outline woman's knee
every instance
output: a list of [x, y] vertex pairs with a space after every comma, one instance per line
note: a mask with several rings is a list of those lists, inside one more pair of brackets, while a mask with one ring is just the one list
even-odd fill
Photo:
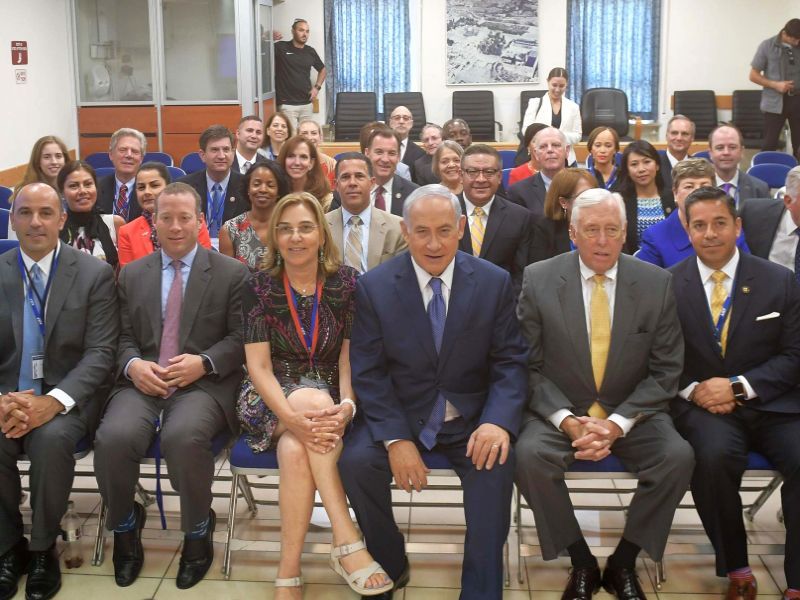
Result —
[[322, 390], [311, 388], [301, 388], [291, 393], [287, 399], [291, 406], [296, 410], [320, 410], [331, 407], [334, 403], [330, 394]]
[[279, 437], [277, 445], [277, 456], [280, 470], [288, 468], [293, 471], [309, 469], [307, 448], [294, 435], [287, 431]]

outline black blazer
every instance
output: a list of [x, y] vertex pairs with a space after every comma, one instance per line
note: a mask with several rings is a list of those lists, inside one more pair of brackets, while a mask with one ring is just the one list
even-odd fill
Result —
[[785, 204], [780, 200], [769, 198], [747, 199], [739, 206], [739, 213], [742, 219], [745, 239], [752, 254], [768, 260], [773, 242], [785, 210]]
[[[522, 273], [529, 262], [533, 216], [525, 209], [496, 194], [490, 210], [479, 257], [484, 259], [508, 271], [511, 275], [516, 299], [521, 289]], [[459, 249], [468, 254], [473, 255], [469, 223], [467, 223], [464, 234], [459, 243]], [[463, 214], [467, 215], [463, 193], [458, 195]]]
[[431, 184], [440, 183], [440, 179], [432, 172], [432, 156], [427, 154], [426, 154], [415, 161], [411, 170], [412, 181], [419, 186]]
[[[389, 198], [385, 198], [387, 206], [387, 211], [402, 217], [402, 208], [405, 200], [411, 192], [419, 187], [419, 186], [402, 177], [395, 175], [392, 180], [392, 194], [391, 203]], [[331, 212], [341, 206], [341, 201], [338, 192], [334, 191], [330, 207], [327, 212]]]
[[569, 235], [569, 223], [565, 220], [556, 221], [542, 215], [541, 217], [535, 217], [532, 228], [532, 234], [530, 263], [538, 262], [571, 251]]
[[413, 166], [416, 160], [426, 155], [426, 152], [410, 139], [407, 140], [406, 150], [401, 161], [413, 169]]
[[[228, 187], [225, 191], [224, 202], [223, 223], [247, 211], [250, 207], [248, 198], [240, 196], [240, 189], [242, 176], [234, 170], [232, 170], [230, 176]], [[205, 169], [190, 174], [178, 180], [191, 186], [197, 191], [201, 199], [201, 206], [204, 215], [208, 221], [207, 211], [208, 203], [208, 188]]]
[[672, 177], [671, 173], [672, 169], [672, 165], [665, 151], [665, 153], [659, 152], [660, 162], [660, 170], [664, 184], [664, 189], [672, 190]]
[[[232, 167], [233, 171], [244, 175], [246, 171], [242, 168], [244, 163], [239, 163], [238, 157], [234, 152], [234, 161]], [[251, 164], [255, 164], [263, 162], [267, 160], [264, 156], [257, 152]]]
[[[104, 177], [100, 178], [97, 185], [98, 191], [96, 204], [101, 213], [106, 214], [113, 214], [113, 209], [115, 201], [115, 194], [116, 186], [115, 175], [113, 173]], [[142, 210], [137, 198], [135, 184], [130, 191], [128, 189], [129, 209], [127, 223], [141, 216]]]
[[[624, 250], [627, 254], [632, 254], [638, 250], [640, 245], [640, 241], [638, 235], [638, 213], [637, 200], [634, 193], [634, 198], [624, 198], [627, 218], [627, 227], [626, 240]], [[671, 189], [665, 187], [660, 198], [663, 211], [666, 219], [676, 208], [676, 204]]]
[[535, 175], [524, 179], [516, 183], [510, 187], [508, 197], [510, 201], [527, 208], [531, 212], [537, 217], [543, 215], [546, 191], [544, 180], [539, 172]]
[[[708, 301], [701, 282], [696, 257], [692, 256], [672, 267], [674, 292], [685, 341], [685, 362], [679, 390], [695, 381], [701, 382], [712, 377], [745, 376], [759, 398], [745, 402], [752, 409], [784, 413], [800, 413], [800, 289], [791, 270], [760, 258], [740, 252], [732, 303], [725, 357], [721, 354], [714, 337]], [[677, 397], [672, 403], [673, 414], [678, 415], [686, 410], [689, 402]]]

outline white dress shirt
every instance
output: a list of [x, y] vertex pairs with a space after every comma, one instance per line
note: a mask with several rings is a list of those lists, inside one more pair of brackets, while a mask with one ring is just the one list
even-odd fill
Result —
[[[250, 163], [251, 167], [256, 161], [258, 155], [257, 151], [252, 158], [248, 159], [243, 156], [237, 149], [235, 152], [236, 160], [241, 167], [241, 174], [244, 174], [248, 171], [245, 167], [245, 163]], [[209, 186], [209, 191], [211, 188]]]
[[390, 178], [386, 183], [381, 186], [380, 184], [376, 184], [371, 190], [370, 195], [370, 203], [374, 208], [375, 204], [375, 198], [378, 187], [383, 187], [384, 190], [383, 195], [385, 206], [384, 210], [387, 212], [391, 212], [392, 202], [393, 182], [393, 178]]
[[[468, 219], [468, 225], [470, 228], [477, 217], [473, 215], [475, 205], [467, 198], [466, 194], [463, 195], [466, 209], [466, 215]], [[495, 196], [493, 195], [491, 199], [482, 207], [484, 214], [481, 219], [484, 231], [485, 231], [488, 221], [489, 215]]]
[[795, 224], [789, 211], [785, 209], [775, 235], [768, 258], [771, 261], [786, 267], [793, 271], [795, 267], [795, 255], [797, 250], [798, 240], [798, 235], [794, 232], [799, 228]]

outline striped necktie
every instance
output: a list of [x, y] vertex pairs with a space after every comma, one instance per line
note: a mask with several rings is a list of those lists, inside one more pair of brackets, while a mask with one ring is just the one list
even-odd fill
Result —
[[360, 216], [352, 215], [349, 220], [350, 227], [347, 238], [345, 242], [345, 264], [354, 268], [360, 273], [364, 271], [362, 263], [363, 252], [361, 220]]
[[[592, 369], [597, 390], [601, 389], [607, 362], [610, 343], [611, 328], [609, 299], [605, 287], [606, 276], [597, 274], [593, 276], [594, 286], [590, 302], [590, 323], [591, 333], [590, 338]], [[590, 407], [588, 411], [589, 416], [603, 419], [607, 417], [607, 413], [596, 400]]]
[[[716, 328], [723, 306], [728, 295], [725, 289], [723, 282], [727, 279], [727, 275], [721, 271], [713, 271], [711, 278], [715, 284], [712, 292], [711, 301], [711, 310], [713, 323]], [[723, 357], [726, 351], [728, 327], [730, 320], [730, 311], [729, 309], [720, 337], [720, 344]]]
[[120, 215], [127, 223], [129, 214], [128, 194], [127, 196], [128, 189], [126, 184], [123, 184], [119, 189], [118, 195], [115, 207], [115, 214]]
[[[44, 341], [33, 309], [30, 305], [28, 293], [24, 299], [25, 308], [23, 314], [23, 339], [17, 391], [22, 391], [33, 389], [35, 395], [42, 395], [42, 378], [33, 378], [33, 356], [43, 356]], [[38, 299], [44, 292], [43, 274], [38, 264], [33, 264], [30, 270], [30, 279], [37, 293], [32, 293], [33, 301], [37, 306], [43, 315], [45, 307], [39, 305]]]
[[480, 207], [475, 207], [472, 214], [473, 216], [472, 222], [470, 225], [470, 233], [473, 255], [477, 257], [480, 255], [485, 233], [483, 218], [485, 214], [484, 210]]

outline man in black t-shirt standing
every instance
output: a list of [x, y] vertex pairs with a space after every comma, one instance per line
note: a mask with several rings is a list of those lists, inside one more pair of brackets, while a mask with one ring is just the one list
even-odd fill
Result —
[[[275, 43], [275, 80], [277, 109], [291, 117], [295, 130], [299, 121], [306, 118], [313, 119], [312, 102], [317, 96], [326, 77], [326, 68], [315, 49], [306, 45], [309, 34], [308, 22], [302, 19], [296, 19], [292, 26], [292, 41], [279, 41]], [[310, 74], [312, 66], [317, 72], [316, 82], [311, 87]]]

